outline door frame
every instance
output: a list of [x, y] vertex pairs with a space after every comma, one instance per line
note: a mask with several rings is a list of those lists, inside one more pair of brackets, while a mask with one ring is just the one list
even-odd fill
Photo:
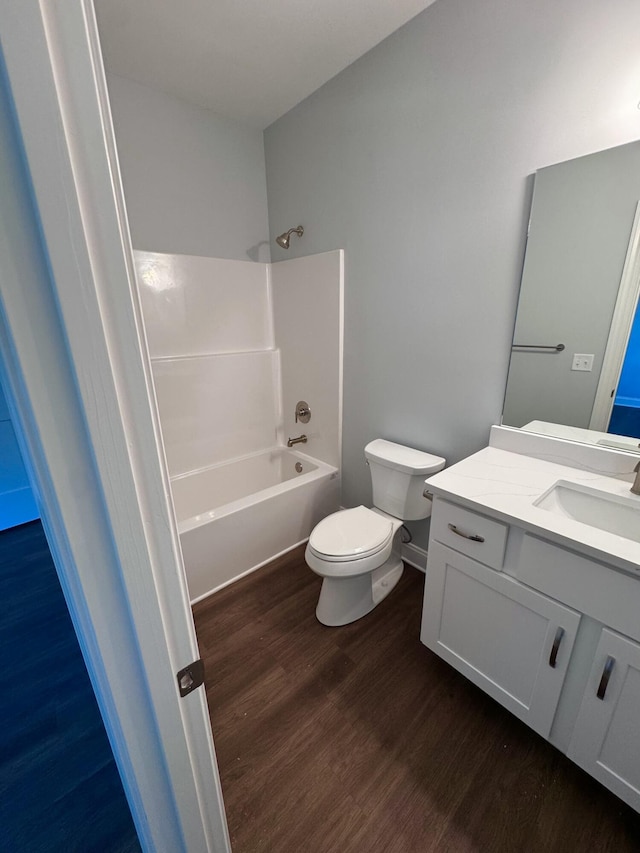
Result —
[[607, 433], [615, 398], [616, 391], [622, 369], [640, 293], [640, 200], [636, 206], [635, 213], [616, 302], [593, 406], [589, 429]]
[[0, 207], [0, 347], [11, 412], [16, 423], [56, 566], [144, 851], [231, 852], [204, 688], [180, 698], [175, 673], [199, 657], [171, 497], [133, 264], [133, 258], [92, 0], [0, 0], [1, 95], [4, 99], [0, 116], [2, 203]]

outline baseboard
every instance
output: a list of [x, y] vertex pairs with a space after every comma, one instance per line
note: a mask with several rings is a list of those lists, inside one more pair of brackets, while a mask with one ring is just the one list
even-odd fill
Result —
[[404, 561], [410, 565], [423, 572], [426, 572], [427, 558], [427, 551], [411, 543], [403, 544], [401, 552], [401, 556]]

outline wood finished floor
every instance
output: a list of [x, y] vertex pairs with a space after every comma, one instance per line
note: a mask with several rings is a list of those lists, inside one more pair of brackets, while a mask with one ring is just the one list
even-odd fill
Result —
[[0, 670], [3, 682], [0, 697], [0, 851], [8, 853], [134, 853], [141, 849], [103, 723], [40, 521], [36, 521], [0, 532]]
[[313, 615], [321, 582], [304, 564], [302, 549], [298, 549], [194, 607], [200, 650], [206, 664], [208, 699], [234, 853], [335, 853], [365, 853], [545, 851], [612, 851], [640, 851], [640, 817], [422, 645], [419, 640], [423, 576], [409, 566], [394, 593], [365, 618], [344, 628], [324, 628]]

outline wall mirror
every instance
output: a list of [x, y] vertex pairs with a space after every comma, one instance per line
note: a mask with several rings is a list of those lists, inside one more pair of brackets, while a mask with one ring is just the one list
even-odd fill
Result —
[[579, 441], [640, 451], [640, 313], [637, 309], [640, 279], [640, 141], [540, 169], [536, 174], [523, 271], [503, 413], [502, 424]]

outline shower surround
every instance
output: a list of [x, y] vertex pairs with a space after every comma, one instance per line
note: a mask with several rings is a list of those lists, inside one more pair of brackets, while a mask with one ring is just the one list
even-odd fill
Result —
[[[339, 507], [342, 405], [343, 255], [342, 250], [271, 264], [135, 251], [135, 260], [167, 462], [191, 601], [195, 602], [234, 581], [305, 540], [316, 522]], [[295, 405], [300, 399], [309, 402], [312, 420], [302, 427], [294, 421]], [[308, 439], [299, 452], [285, 449], [286, 440], [304, 432]]]

